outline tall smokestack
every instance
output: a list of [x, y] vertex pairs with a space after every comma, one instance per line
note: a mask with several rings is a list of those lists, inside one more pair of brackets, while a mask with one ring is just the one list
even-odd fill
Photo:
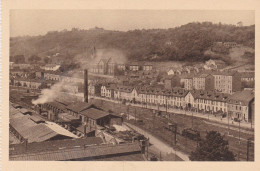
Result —
[[88, 71], [86, 68], [84, 71], [84, 102], [87, 102], [88, 104]]

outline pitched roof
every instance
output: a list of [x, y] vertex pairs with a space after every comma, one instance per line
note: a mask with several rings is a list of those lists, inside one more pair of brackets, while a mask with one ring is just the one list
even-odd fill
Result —
[[10, 119], [10, 124], [23, 138], [28, 139], [28, 142], [39, 142], [48, 140], [58, 135], [61, 135], [74, 138], [76, 138], [78, 137], [61, 127], [56, 124], [50, 122], [42, 123], [38, 124], [31, 119], [31, 116], [25, 115], [26, 116], [14, 117]]
[[71, 139], [58, 140], [39, 142], [27, 143], [27, 149], [25, 149], [25, 145], [23, 144], [16, 144], [10, 145], [10, 148], [13, 148], [13, 150], [10, 150], [10, 155], [16, 155], [28, 153], [34, 153], [48, 151], [53, 151], [58, 150], [62, 148], [64, 149], [68, 148], [72, 148], [76, 146], [90, 145], [95, 144], [99, 145], [99, 144], [103, 143], [102, 139], [99, 137], [89, 137], [85, 138]]
[[241, 78], [250, 78], [255, 77], [255, 73], [253, 72], [240, 72]]
[[244, 91], [235, 92], [234, 94], [230, 95], [229, 100], [228, 102], [234, 104], [239, 104], [240, 102], [244, 105], [248, 105], [249, 102], [254, 99], [254, 92], [250, 90], [242, 90]]
[[229, 94], [220, 93], [213, 91], [196, 90], [195, 90], [191, 90], [193, 91], [190, 91], [194, 98], [197, 99], [202, 99], [214, 101], [226, 102], [229, 96]]
[[68, 109], [78, 113], [89, 108], [96, 108], [96, 107], [95, 105], [91, 103], [81, 102], [77, 102], [73, 103], [65, 107]]
[[[98, 145], [91, 145], [84, 148], [83, 146], [79, 145], [69, 148], [65, 147], [65, 148], [60, 147], [58, 150], [55, 150], [51, 151], [47, 149], [48, 145], [43, 145], [39, 144], [40, 147], [40, 145], [47, 148], [40, 152], [34, 152], [27, 153], [25, 154], [21, 153], [17, 155], [11, 153], [10, 158], [10, 160], [24, 161], [25, 160], [31, 161], [36, 160], [49, 161], [53, 161], [62, 160], [60, 161], [76, 159], [95, 160], [96, 157], [101, 158], [105, 158], [108, 156], [122, 156], [131, 155], [135, 153], [141, 153], [141, 150], [138, 143], [127, 143], [129, 144], [110, 145], [112, 144]], [[12, 149], [15, 146], [11, 146]], [[28, 148], [30, 147], [29, 145]]]
[[98, 109], [90, 108], [91, 109], [87, 109], [79, 113], [89, 118], [91, 118], [95, 120], [98, 119], [105, 117], [109, 115], [109, 113]]

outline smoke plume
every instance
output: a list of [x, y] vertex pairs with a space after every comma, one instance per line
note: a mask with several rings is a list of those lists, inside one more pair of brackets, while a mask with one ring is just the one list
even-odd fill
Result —
[[120, 50], [114, 49], [97, 49], [95, 53], [92, 53], [92, 55], [88, 57], [87, 57], [83, 55], [77, 55], [75, 58], [76, 61], [80, 64], [80, 68], [82, 69], [86, 69], [90, 68], [94, 65], [98, 63], [101, 59], [107, 59], [111, 58], [112, 62], [112, 63], [123, 64], [127, 63], [127, 58], [124, 52]]
[[57, 83], [52, 86], [48, 89], [43, 89], [41, 92], [41, 94], [38, 99], [34, 100], [32, 100], [32, 104], [36, 105], [39, 104], [43, 104], [45, 103], [54, 101], [58, 96], [59, 98], [59, 95], [62, 90], [63, 84], [65, 83], [61, 82], [58, 82], [60, 83]]

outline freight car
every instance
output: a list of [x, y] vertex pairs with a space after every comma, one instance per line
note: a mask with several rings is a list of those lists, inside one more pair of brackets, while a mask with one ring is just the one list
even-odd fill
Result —
[[200, 132], [191, 128], [187, 128], [182, 131], [182, 136], [183, 136], [195, 141], [200, 141], [201, 140], [200, 133]]

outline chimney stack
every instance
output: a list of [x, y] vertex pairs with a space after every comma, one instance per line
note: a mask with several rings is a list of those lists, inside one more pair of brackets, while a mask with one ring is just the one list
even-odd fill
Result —
[[84, 72], [84, 102], [88, 103], [88, 70], [85, 69]]

